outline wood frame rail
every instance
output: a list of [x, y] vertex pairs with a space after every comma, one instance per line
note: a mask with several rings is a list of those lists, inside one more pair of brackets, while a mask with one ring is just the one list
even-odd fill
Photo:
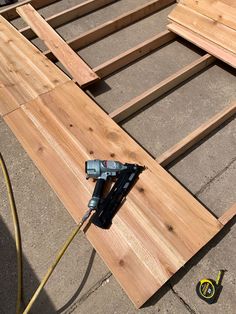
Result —
[[1, 15], [6, 19], [10, 21], [18, 17], [16, 10], [17, 7], [27, 4], [32, 4], [35, 9], [39, 9], [46, 6], [51, 4], [57, 1], [58, 0], [26, 0], [21, 2], [20, 2], [13, 5], [0, 11], [0, 15]]
[[221, 111], [204, 123], [198, 128], [191, 133], [175, 145], [170, 148], [156, 159], [157, 162], [164, 167], [166, 166], [176, 159], [201, 140], [208, 135], [218, 127], [230, 118], [236, 113], [236, 101], [229, 106]]
[[[73, 50], [78, 50], [87, 46], [103, 38], [124, 28], [140, 20], [149, 16], [174, 3], [175, 3], [175, 0], [155, 0], [147, 3], [147, 4], [139, 6], [139, 7], [119, 16], [113, 20], [104, 23], [66, 42]], [[44, 53], [50, 60], [55, 61], [56, 59], [53, 54], [49, 51], [45, 51]]]
[[148, 104], [177, 86], [206, 68], [215, 61], [214, 57], [208, 54], [204, 55], [181, 69], [174, 74], [165, 79], [153, 87], [128, 102], [115, 110], [108, 115], [117, 122], [120, 122], [129, 117], [136, 112]]
[[103, 78], [126, 66], [131, 63], [144, 56], [148, 54], [162, 46], [169, 43], [177, 37], [173, 32], [166, 30], [149, 39], [124, 52], [113, 58], [94, 68], [93, 67], [93, 71], [101, 78]]
[[[53, 15], [47, 18], [45, 18], [46, 21], [51, 27], [56, 28], [67, 23], [72, 21], [87, 14], [91, 13], [96, 10], [100, 9], [105, 6], [109, 4], [113, 3], [118, 0], [88, 0], [84, 2], [67, 9], [63, 11]], [[29, 26], [26, 27], [19, 30], [26, 38], [31, 39], [35, 38], [36, 36], [35, 34]]]

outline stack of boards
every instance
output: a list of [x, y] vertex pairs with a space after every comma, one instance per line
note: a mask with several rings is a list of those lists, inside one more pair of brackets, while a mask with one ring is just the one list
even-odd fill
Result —
[[169, 17], [172, 23], [167, 27], [172, 31], [203, 49], [211, 54], [227, 63], [236, 69], [236, 0], [180, 0], [178, 4], [170, 14]]

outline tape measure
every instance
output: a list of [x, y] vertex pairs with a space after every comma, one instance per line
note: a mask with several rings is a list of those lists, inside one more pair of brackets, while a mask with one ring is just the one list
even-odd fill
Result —
[[203, 300], [209, 304], [211, 304], [216, 303], [222, 290], [223, 286], [221, 285], [224, 273], [225, 273], [225, 270], [220, 270], [217, 276], [217, 278], [216, 280], [208, 279], [203, 279], [198, 282], [196, 288], [197, 295]]

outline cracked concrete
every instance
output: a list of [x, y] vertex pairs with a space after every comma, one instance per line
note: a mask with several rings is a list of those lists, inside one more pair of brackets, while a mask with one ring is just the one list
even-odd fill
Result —
[[186, 303], [186, 301], [179, 295], [177, 291], [175, 291], [175, 290], [171, 285], [171, 289], [173, 292], [177, 297], [177, 298], [184, 304], [185, 308], [190, 312], [188, 313], [195, 314], [197, 313], [192, 309], [188, 303]]
[[111, 272], [109, 272], [102, 278], [93, 286], [83, 295], [73, 303], [68, 308], [65, 313], [69, 314], [74, 312], [77, 310], [81, 311], [80, 306], [83, 302], [84, 302], [94, 293], [102, 286], [109, 282], [109, 278], [112, 276]]
[[[228, 165], [235, 159], [236, 135], [235, 129], [236, 121], [234, 118], [222, 128], [218, 130], [216, 134], [211, 135], [206, 141], [202, 141], [191, 153], [187, 154], [176, 164], [169, 169], [172, 175], [176, 176], [193, 194], [200, 193], [201, 189], [221, 172], [227, 169]], [[235, 195], [235, 186], [232, 186], [232, 195]]]
[[[105, 265], [82, 234], [77, 236], [34, 306], [32, 313], [115, 313], [119, 314], [148, 313], [191, 313], [202, 314], [221, 313], [232, 314], [236, 306], [236, 279], [235, 275], [236, 229], [233, 222], [183, 268], [155, 295], [145, 305], [141, 310], [136, 310]], [[62, 244], [75, 225], [71, 218], [10, 131], [0, 119], [0, 150], [6, 161], [12, 181], [18, 210], [22, 233], [24, 256], [25, 302], [29, 299]], [[218, 62], [164, 97], [155, 101], [131, 119], [124, 122], [121, 126], [129, 133], [154, 156], [158, 156], [223, 108], [236, 98], [236, 79], [234, 71]], [[174, 163], [167, 169], [208, 208], [218, 217], [235, 202], [236, 189], [235, 154], [236, 148], [235, 119], [231, 119], [222, 127]], [[97, 84], [88, 91], [108, 113], [146, 89], [156, 84], [185, 65], [197, 59], [203, 52], [180, 40], [170, 44], [106, 79], [104, 84]], [[166, 19], [171, 7], [81, 50], [80, 54], [91, 66], [95, 66], [165, 29]], [[0, 190], [4, 191], [0, 201], [0, 244], [1, 248], [0, 263], [5, 272], [0, 272], [0, 314], [14, 313], [16, 284], [16, 271], [12, 221], [8, 209], [4, 184], [0, 175]], [[148, 1], [148, 0], [122, 0], [57, 30], [66, 38], [71, 38], [76, 35]], [[224, 287], [217, 305], [208, 306], [196, 296], [195, 287], [198, 280], [204, 277], [216, 278], [218, 270], [223, 268], [228, 270], [223, 280]], [[83, 0], [63, 0], [42, 10], [44, 15], [48, 16], [72, 5], [83, 2]], [[22, 21], [18, 20], [15, 24], [22, 25]], [[36, 40], [37, 45], [41, 44]]]
[[215, 176], [214, 176], [203, 186], [195, 193], [196, 198], [197, 197], [203, 193], [209, 186], [212, 183], [223, 175], [224, 173], [225, 172], [235, 163], [236, 159], [236, 158], [233, 158], [225, 167], [218, 172], [217, 172]]
[[[126, 295], [116, 282], [113, 276], [103, 283], [100, 288], [95, 291], [92, 295], [82, 303], [78, 309], [72, 313], [92, 313], [97, 314], [108, 313], [119, 314], [121, 313], [132, 314], [137, 312], [146, 314], [167, 313], [177, 314], [178, 313], [185, 314], [189, 314], [189, 310], [185, 307], [180, 299], [169, 288], [162, 297], [157, 304], [152, 304], [150, 303], [139, 310], [135, 310], [129, 299], [128, 299]], [[100, 304], [104, 303], [102, 308], [96, 305], [96, 299]]]

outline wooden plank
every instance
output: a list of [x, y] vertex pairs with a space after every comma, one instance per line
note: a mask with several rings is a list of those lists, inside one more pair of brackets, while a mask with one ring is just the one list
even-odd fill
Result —
[[236, 102], [235, 102], [217, 114], [199, 127], [175, 145], [173, 146], [155, 160], [164, 167], [180, 156], [184, 153], [190, 148], [209, 134], [236, 113]]
[[64, 66], [80, 86], [84, 87], [94, 82], [100, 78], [92, 70], [65, 42], [51, 27], [40, 15], [30, 4], [27, 4], [16, 9], [19, 14], [38, 36], [53, 53]]
[[108, 115], [117, 122], [120, 122], [139, 110], [148, 104], [180, 84], [202, 70], [208, 66], [213, 62], [214, 62], [215, 58], [207, 54], [181, 69], [174, 74], [165, 79], [153, 87], [146, 91], [140, 95], [134, 98]]
[[80, 219], [94, 188], [94, 182], [85, 180], [84, 165], [85, 160], [93, 158], [109, 159], [111, 155], [122, 162], [129, 162], [143, 164], [148, 168], [141, 174], [137, 183], [129, 194], [126, 201], [113, 220], [113, 224], [109, 230], [103, 230], [91, 225], [86, 232], [87, 237], [121, 284], [135, 305], [139, 307], [220, 230], [222, 226], [214, 216], [209, 212], [169, 174], [113, 121], [80, 89], [71, 81], [50, 92], [46, 93], [11, 113], [4, 118], [45, 177], [76, 221]]
[[[90, 13], [107, 5], [113, 3], [118, 0], [88, 0], [84, 2], [76, 5], [63, 11], [53, 15], [47, 18], [45, 18], [45, 20], [52, 28], [56, 28], [69, 22], [87, 14]], [[36, 38], [35, 34], [29, 26], [28, 26], [19, 30], [26, 38], [31, 39]]]
[[187, 0], [180, 0], [180, 4], [184, 5], [212, 19], [218, 23], [220, 23], [232, 28], [236, 31], [236, 7], [234, 2], [234, 8], [233, 5], [233, 1], [229, 4], [224, 3], [223, 1], [207, 0], [203, 1]]
[[0, 59], [1, 63], [0, 72], [0, 114], [3, 115], [15, 109], [25, 102], [35, 98], [42, 93], [44, 93], [69, 80], [67, 76], [55, 66], [27, 40], [9, 23], [0, 15]]
[[214, 43], [236, 54], [236, 31], [222, 24], [217, 23], [213, 20], [207, 17], [202, 15], [191, 9], [185, 6], [178, 4], [168, 17], [171, 20], [185, 27], [209, 40]]
[[[236, 4], [234, 0], [216, 0], [219, 1], [231, 7], [236, 8]], [[212, 1], [214, 0], [210, 0]]]
[[[154, 0], [149, 2], [146, 4], [142, 5], [137, 8], [126, 13], [121, 15], [115, 19], [109, 21], [90, 30], [75, 38], [68, 41], [68, 45], [74, 50], [77, 50], [97, 41], [105, 37], [142, 19], [174, 3], [176, 0]], [[45, 51], [45, 55], [51, 60], [55, 60], [53, 54], [49, 51]]]
[[202, 37], [203, 36], [198, 35], [184, 27], [175, 23], [172, 23], [167, 26], [169, 30], [173, 31], [174, 32], [185, 39], [191, 42], [197, 46], [211, 54], [217, 58], [223, 61], [233, 67], [236, 68], [236, 55], [225, 49], [220, 47], [212, 42]]
[[40, 8], [51, 4], [57, 1], [58, 0], [24, 0], [24, 1], [13, 4], [13, 5], [2, 10], [0, 10], [0, 15], [2, 15], [5, 19], [10, 20], [12, 20], [18, 17], [18, 15], [16, 11], [16, 8], [22, 5], [26, 4], [31, 3], [35, 9], [39, 9]]
[[231, 207], [225, 212], [224, 212], [222, 216], [218, 219], [221, 224], [226, 225], [230, 220], [236, 216], [236, 203]]
[[93, 71], [96, 72], [99, 77], [103, 78], [118, 70], [127, 65], [151, 52], [160, 47], [168, 43], [173, 40], [176, 36], [174, 33], [166, 30], [128, 50], [113, 58], [94, 68]]

